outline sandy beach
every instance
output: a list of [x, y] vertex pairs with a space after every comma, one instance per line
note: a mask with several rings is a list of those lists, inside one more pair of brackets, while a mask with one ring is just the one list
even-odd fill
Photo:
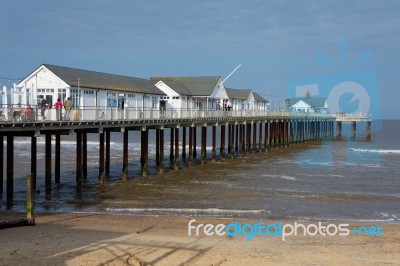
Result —
[[[379, 237], [367, 236], [314, 236], [293, 236], [284, 241], [279, 237], [266, 237], [256, 236], [250, 241], [246, 241], [244, 236], [237, 237], [221, 236], [187, 236], [188, 224], [191, 217], [145, 216], [122, 216], [103, 214], [68, 213], [64, 214], [39, 215], [36, 219], [37, 226], [13, 228], [0, 230], [0, 265], [7, 265], [322, 265], [400, 265], [400, 234], [399, 225], [389, 224], [381, 224], [385, 234]], [[197, 218], [196, 223], [227, 224], [233, 220]], [[361, 225], [360, 223], [350, 223], [350, 228]]]

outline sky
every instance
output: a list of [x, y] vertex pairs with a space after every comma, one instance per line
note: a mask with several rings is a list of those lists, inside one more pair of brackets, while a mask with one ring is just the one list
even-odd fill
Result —
[[[368, 94], [371, 107], [370, 111], [375, 117], [400, 119], [400, 113], [396, 108], [400, 94], [397, 88], [400, 39], [400, 1], [395, 0], [377, 1], [315, 1], [276, 1], [254, 0], [245, 1], [211, 0], [196, 1], [188, 0], [143, 1], [129, 0], [59, 0], [15, 1], [0, 0], [0, 85], [7, 85], [30, 74], [35, 68], [44, 63], [144, 78], [155, 76], [220, 76], [224, 79], [238, 64], [243, 64], [225, 83], [226, 87], [252, 89], [278, 105], [285, 99], [296, 95], [295, 86], [310, 84], [320, 86], [318, 96], [328, 97], [338, 83], [351, 81], [361, 85]], [[350, 106], [359, 105], [364, 101], [365, 93], [356, 97], [350, 96], [358, 91], [350, 89], [339, 100]]]

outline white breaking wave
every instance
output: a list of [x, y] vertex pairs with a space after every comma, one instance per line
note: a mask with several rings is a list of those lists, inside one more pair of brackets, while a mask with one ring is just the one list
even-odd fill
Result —
[[210, 215], [233, 214], [237, 215], [244, 214], [253, 214], [270, 213], [265, 210], [246, 210], [228, 209], [208, 208], [204, 209], [192, 208], [106, 208], [106, 212], [115, 213], [132, 213], [141, 214], [150, 213], [155, 214], [153, 213], [166, 214], [185, 214]]
[[383, 153], [383, 154], [387, 153], [400, 154], [400, 150], [392, 150], [376, 149], [364, 149], [356, 148], [352, 148], [349, 150], [357, 152], [361, 152], [378, 153]]

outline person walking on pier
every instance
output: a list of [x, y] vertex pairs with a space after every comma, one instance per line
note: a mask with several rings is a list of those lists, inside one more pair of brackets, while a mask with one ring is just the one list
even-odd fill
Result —
[[70, 114], [72, 107], [72, 102], [69, 97], [68, 97], [66, 101], [65, 102], [64, 106], [65, 110], [65, 120], [70, 121]]
[[43, 122], [45, 120], [46, 120], [45, 114], [46, 106], [47, 103], [45, 98], [42, 95], [40, 101], [41, 114]]
[[57, 121], [61, 121], [61, 114], [62, 106], [63, 106], [60, 99], [58, 98], [55, 104], [56, 113], [56, 117]]

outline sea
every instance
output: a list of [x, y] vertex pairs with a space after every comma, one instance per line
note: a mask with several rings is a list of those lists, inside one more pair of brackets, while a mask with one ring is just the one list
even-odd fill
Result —
[[[38, 137], [36, 209], [37, 213], [79, 212], [133, 215], [166, 215], [226, 218], [242, 218], [320, 221], [366, 221], [390, 223], [400, 223], [400, 120], [384, 120], [372, 122], [372, 141], [365, 141], [365, 125], [357, 123], [357, 141], [348, 140], [350, 125], [344, 125], [342, 142], [327, 137], [324, 141], [273, 149], [266, 153], [250, 153], [234, 159], [221, 159], [211, 163], [211, 129], [207, 138], [207, 156], [209, 160], [205, 166], [199, 166], [199, 155], [193, 168], [186, 168], [186, 162], [181, 160], [179, 170], [174, 170], [169, 161], [169, 129], [165, 133], [165, 174], [159, 175], [155, 163], [155, 139], [154, 130], [150, 131], [149, 143], [149, 177], [140, 177], [140, 132], [129, 132], [129, 182], [121, 182], [122, 162], [122, 133], [111, 133], [111, 170], [104, 186], [98, 186], [98, 155], [99, 151], [98, 134], [88, 134], [88, 178], [83, 181], [82, 192], [77, 192], [75, 184], [75, 135], [62, 136], [61, 151], [61, 185], [54, 184], [54, 159], [52, 169], [52, 198], [45, 200], [44, 175], [44, 137]], [[26, 177], [30, 168], [30, 138], [17, 137], [15, 141], [14, 196], [14, 205], [10, 210], [6, 210], [6, 184], [4, 180], [4, 193], [0, 197], [0, 212], [21, 212], [25, 211], [26, 189]], [[54, 156], [54, 140], [52, 150]]]

